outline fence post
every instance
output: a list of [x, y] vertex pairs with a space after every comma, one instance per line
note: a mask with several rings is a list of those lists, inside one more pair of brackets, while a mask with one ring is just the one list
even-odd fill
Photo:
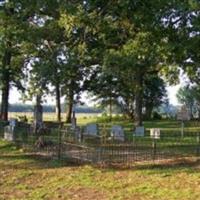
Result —
[[153, 144], [152, 142], [153, 152], [153, 160], [155, 160], [156, 156], [156, 149], [157, 147], [156, 140], [157, 139], [153, 138]]
[[197, 133], [197, 156], [199, 156], [200, 150], [200, 133]]
[[181, 138], [184, 138], [184, 121], [182, 121], [181, 124]]
[[59, 161], [61, 158], [61, 131], [59, 128], [58, 133], [58, 141], [59, 139], [58, 144], [58, 157]]

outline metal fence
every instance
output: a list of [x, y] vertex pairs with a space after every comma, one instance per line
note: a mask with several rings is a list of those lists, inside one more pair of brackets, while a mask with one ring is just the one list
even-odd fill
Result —
[[[44, 155], [52, 158], [56, 158], [73, 162], [78, 164], [82, 163], [103, 164], [131, 164], [138, 161], [149, 161], [165, 159], [171, 159], [185, 157], [200, 156], [200, 134], [196, 132], [185, 132], [183, 137], [179, 131], [161, 131], [161, 135], [160, 139], [152, 139], [148, 130], [146, 132], [144, 137], [137, 137], [130, 134], [130, 132], [125, 133], [126, 137], [124, 142], [113, 140], [109, 136], [109, 131], [106, 137], [89, 137], [83, 135], [81, 139], [77, 137], [76, 131], [69, 128], [58, 129], [52, 128], [47, 129], [44, 134], [37, 135], [32, 132], [31, 131], [30, 125], [25, 124], [15, 129], [15, 145], [22, 146], [29, 151]], [[106, 130], [100, 130], [100, 133], [104, 131]]]

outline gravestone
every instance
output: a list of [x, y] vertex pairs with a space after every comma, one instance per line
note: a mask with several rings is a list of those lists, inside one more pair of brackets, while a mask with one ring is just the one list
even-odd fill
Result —
[[35, 134], [39, 132], [37, 131], [40, 130], [43, 125], [43, 109], [42, 105], [37, 105], [35, 106], [34, 107], [34, 116], [33, 129]]
[[12, 126], [8, 125], [9, 126], [5, 126], [4, 129], [4, 139], [8, 141], [12, 141], [10, 142], [15, 141], [14, 128]]
[[72, 129], [76, 129], [77, 124], [77, 120], [75, 116], [75, 111], [73, 111], [73, 113], [71, 121], [71, 125]]
[[144, 137], [145, 131], [145, 130], [144, 126], [138, 126], [137, 128], [136, 126], [135, 132], [135, 136], [137, 136]]
[[184, 121], [189, 121], [190, 119], [190, 113], [188, 109], [187, 110], [186, 106], [182, 106], [181, 110], [177, 113], [177, 120], [181, 121], [181, 135], [183, 138], [184, 134]]
[[14, 141], [15, 139], [15, 129], [17, 125], [18, 121], [17, 119], [13, 118], [12, 117], [9, 121], [9, 125], [4, 127], [4, 139], [8, 141]]
[[74, 130], [75, 132], [75, 137], [76, 141], [81, 142], [82, 140], [82, 133], [81, 135], [82, 131], [81, 133], [81, 128], [77, 126], [76, 127]]
[[11, 118], [9, 121], [9, 125], [13, 127], [16, 127], [18, 120], [14, 118]]
[[182, 121], [189, 121], [190, 119], [190, 114], [188, 110], [187, 109], [183, 109], [177, 113], [177, 120]]
[[150, 130], [150, 137], [153, 139], [160, 139], [160, 129], [158, 128], [153, 128], [151, 129]]
[[111, 137], [115, 140], [124, 141], [125, 139], [124, 135], [124, 131], [122, 127], [118, 125], [114, 125], [113, 127], [112, 125], [111, 132]]
[[93, 136], [97, 136], [98, 134], [98, 128], [97, 124], [88, 124], [85, 129], [84, 134], [84, 135]]

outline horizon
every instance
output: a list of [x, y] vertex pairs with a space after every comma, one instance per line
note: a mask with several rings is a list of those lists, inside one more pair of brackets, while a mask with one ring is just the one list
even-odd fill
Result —
[[[179, 106], [180, 104], [176, 96], [177, 93], [182, 84], [180, 84], [173, 86], [169, 86], [165, 89], [167, 89], [168, 99], [169, 97], [169, 103], [174, 106]], [[20, 93], [18, 92], [16, 88], [12, 88], [10, 91], [9, 102], [11, 104], [20, 104], [33, 105], [33, 100], [31, 101], [26, 101], [25, 103], [20, 99], [21, 97]], [[88, 97], [87, 93], [84, 92], [81, 96], [82, 97], [82, 101], [86, 104], [85, 105], [90, 107], [94, 106], [94, 102], [89, 98]], [[49, 95], [45, 98], [44, 105], [50, 105], [54, 106], [55, 104], [55, 98], [52, 96]], [[65, 102], [64, 101], [64, 97], [61, 98], [61, 103]]]

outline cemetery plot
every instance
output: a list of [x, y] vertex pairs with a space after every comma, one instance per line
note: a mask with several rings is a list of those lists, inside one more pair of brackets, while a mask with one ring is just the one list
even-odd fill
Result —
[[[28, 126], [23, 125], [16, 127], [15, 142], [19, 145], [24, 145], [28, 147], [39, 154], [51, 157], [57, 157], [60, 159], [68, 159], [79, 163], [83, 162], [92, 163], [113, 163], [130, 164], [137, 161], [146, 161], [164, 159], [179, 157], [199, 155], [200, 153], [200, 136], [197, 132], [189, 133], [190, 132], [185, 133], [184, 137], [181, 137], [180, 133], [170, 131], [166, 132], [159, 129], [151, 129], [146, 131], [145, 135], [143, 135], [144, 131], [144, 127], [140, 127], [136, 130], [138, 137], [130, 138], [126, 136], [127, 132], [121, 126], [117, 125], [111, 127], [111, 136], [108, 134], [103, 142], [99, 138], [106, 128], [100, 129], [97, 124], [88, 124], [85, 129], [77, 126], [76, 129], [71, 129], [70, 127], [62, 129], [52, 129], [41, 136], [28, 132], [29, 130]], [[87, 140], [88, 136], [96, 139]], [[9, 141], [11, 140], [8, 136]]]

